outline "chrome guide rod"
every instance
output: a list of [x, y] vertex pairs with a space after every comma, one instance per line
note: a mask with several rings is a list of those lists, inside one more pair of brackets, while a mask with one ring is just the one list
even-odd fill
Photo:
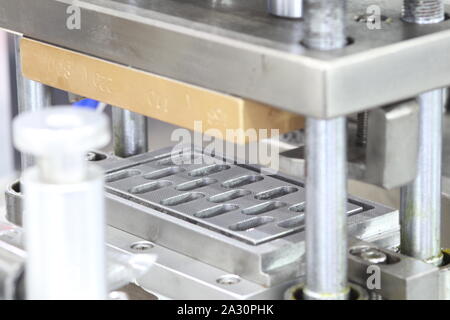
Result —
[[401, 188], [401, 252], [405, 254], [437, 265], [441, 263], [442, 257], [440, 242], [441, 202], [442, 133], [443, 127], [442, 96], [444, 90], [439, 89], [422, 94], [418, 97], [420, 108], [419, 146], [418, 163], [418, 170], [416, 179], [410, 184]]
[[[347, 197], [346, 146], [346, 117], [340, 117], [333, 119], [318, 119], [308, 118], [306, 125], [307, 171], [306, 190], [306, 284], [303, 292], [305, 299], [334, 300], [343, 300], [349, 297], [349, 288], [347, 278], [347, 225], [346, 221]], [[304, 45], [311, 49], [322, 50], [330, 50], [342, 48], [346, 45], [345, 22], [345, 0], [305, 0], [305, 33]]]
[[347, 243], [346, 206], [347, 191], [346, 170], [346, 119], [342, 117], [330, 120], [307, 119], [307, 165], [306, 198], [306, 283], [304, 291], [305, 297], [311, 299], [345, 299], [348, 295], [347, 272]]
[[328, 50], [333, 50], [343, 48], [347, 43], [347, 39], [345, 30], [346, 24], [345, 25], [346, 0], [304, 0], [305, 37], [302, 43], [309, 48], [323, 51]]
[[[51, 105], [51, 88], [38, 82], [25, 78], [22, 73], [22, 68], [20, 54], [20, 44], [21, 36], [15, 36], [15, 48], [16, 68], [18, 107], [19, 113], [30, 112], [35, 112]], [[34, 158], [30, 155], [22, 153], [21, 156], [21, 167], [22, 171], [31, 166], [34, 165]]]
[[147, 118], [142, 115], [123, 109], [114, 106], [112, 109], [114, 150], [115, 155], [124, 158], [143, 153], [148, 152]]
[[[437, 89], [432, 91], [421, 94], [418, 98], [420, 109], [418, 170], [416, 179], [409, 185], [402, 187], [400, 216], [401, 224], [401, 253], [438, 265], [442, 263], [442, 256], [440, 244], [441, 203], [442, 142], [443, 130], [443, 101], [444, 89]], [[402, 18], [409, 23], [424, 24], [438, 23], [444, 20], [444, 5], [442, 0], [404, 0]]]
[[267, 0], [268, 10], [271, 14], [279, 17], [288, 18], [301, 18], [303, 11], [303, 0]]

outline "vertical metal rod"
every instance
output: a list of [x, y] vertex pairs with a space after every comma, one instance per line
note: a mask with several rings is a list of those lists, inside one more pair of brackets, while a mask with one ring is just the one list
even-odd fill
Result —
[[442, 259], [440, 244], [441, 200], [441, 171], [443, 116], [442, 107], [443, 89], [438, 89], [420, 95], [418, 99], [420, 107], [419, 151], [418, 160], [418, 171], [416, 179], [410, 184], [402, 188], [401, 193], [401, 252], [405, 254], [434, 264], [439, 265]]
[[[16, 71], [17, 83], [18, 105], [19, 113], [28, 112], [28, 111], [35, 112], [51, 105], [51, 89], [47, 86], [35, 81], [25, 78], [22, 73], [22, 68], [20, 54], [20, 44], [21, 36], [15, 36]], [[21, 169], [23, 170], [35, 164], [34, 158], [30, 155], [22, 153], [21, 156]]]
[[267, 0], [268, 10], [271, 14], [279, 17], [288, 18], [301, 18], [303, 10], [303, 0]]
[[303, 295], [308, 299], [347, 299], [349, 292], [347, 280], [347, 231], [346, 214], [347, 192], [346, 169], [346, 119], [342, 117], [330, 120], [307, 119], [307, 138], [306, 142], [307, 152], [306, 208], [306, 284]]
[[[438, 265], [442, 262], [442, 255], [440, 245], [441, 199], [442, 142], [443, 128], [443, 101], [444, 89], [437, 89], [420, 95], [418, 99], [420, 106], [419, 151], [418, 156], [418, 171], [416, 179], [409, 185], [402, 188], [401, 193], [401, 253]], [[444, 20], [444, 6], [442, 0], [404, 0], [402, 16], [403, 20], [411, 23], [422, 24], [438, 23]]]
[[123, 109], [114, 106], [112, 109], [114, 150], [115, 155], [124, 158], [143, 153], [148, 151], [147, 120], [145, 116]]
[[443, 0], [404, 0], [403, 4], [402, 17], [403, 20], [410, 23], [423, 24], [429, 24], [438, 23], [444, 20], [444, 5]]
[[[331, 299], [341, 300], [349, 298], [349, 288], [347, 280], [347, 225], [346, 221], [347, 203], [346, 140], [346, 120], [344, 116], [336, 119], [323, 120], [308, 118], [306, 128], [307, 140], [306, 144], [307, 152], [306, 205], [306, 283], [303, 293], [306, 299], [330, 300]], [[305, 37], [302, 43], [310, 49], [321, 50], [332, 50], [344, 47], [347, 43], [345, 28], [346, 0], [305, 0]]]
[[323, 51], [328, 50], [332, 50], [342, 48], [347, 44], [346, 32], [345, 31], [346, 25], [345, 21], [346, 5], [346, 1], [342, 0], [304, 0], [305, 12], [304, 11], [305, 27], [305, 37], [303, 40], [303, 44], [309, 48]]

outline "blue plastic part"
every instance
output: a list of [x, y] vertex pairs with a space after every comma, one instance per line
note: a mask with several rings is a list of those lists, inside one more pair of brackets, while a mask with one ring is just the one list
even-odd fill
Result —
[[81, 108], [92, 109], [94, 110], [98, 108], [99, 102], [95, 100], [91, 99], [83, 99], [73, 104], [74, 107]]

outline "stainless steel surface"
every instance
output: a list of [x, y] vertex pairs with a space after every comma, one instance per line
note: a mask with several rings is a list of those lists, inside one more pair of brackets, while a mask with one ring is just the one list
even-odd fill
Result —
[[389, 300], [433, 300], [439, 298], [439, 268], [419, 260], [380, 248], [371, 243], [350, 239], [349, 246], [349, 276], [351, 280], [366, 287], [370, 277], [374, 275], [373, 269], [369, 272], [369, 267], [374, 265], [373, 263], [361, 258], [358, 254], [352, 254], [352, 252], [376, 248], [388, 256], [387, 262], [375, 265], [379, 268], [379, 288], [372, 288], [376, 293]]
[[401, 228], [402, 232], [401, 241], [401, 250], [404, 254], [433, 263], [438, 264], [442, 261], [441, 244], [441, 232], [440, 228], [441, 220], [441, 193], [442, 163], [443, 109], [442, 88], [419, 95], [420, 113], [418, 167], [417, 177], [412, 183], [402, 188], [401, 193]]
[[118, 107], [112, 107], [113, 137], [115, 155], [126, 158], [135, 155], [147, 152], [148, 150], [147, 121], [147, 117]]
[[[305, 49], [300, 43], [303, 38], [304, 22], [277, 18], [267, 14], [267, 0], [226, 1], [166, 0], [131, 2], [124, 0], [85, 0], [76, 4], [81, 8], [82, 24], [80, 30], [73, 31], [66, 28], [66, 8], [73, 3], [66, 0], [0, 0], [0, 27], [22, 33], [33, 38], [204, 87], [256, 100], [304, 115], [329, 118], [361, 111], [409, 98], [425, 91], [450, 85], [448, 53], [450, 49], [450, 21], [419, 27], [400, 20], [401, 0], [358, 0], [348, 1], [347, 33], [355, 42], [341, 50], [326, 52]], [[382, 30], [369, 30], [365, 24], [353, 20], [356, 15], [364, 14], [369, 5], [378, 5], [389, 21], [382, 22]], [[434, 59], [422, 59], [432, 51]]]
[[341, 49], [346, 46], [347, 42], [346, 31], [346, 1], [342, 0], [305, 0], [305, 13], [304, 36], [302, 42], [307, 48], [323, 51]]
[[[419, 104], [414, 100], [410, 100], [387, 107], [375, 109], [369, 112], [368, 137], [365, 160], [365, 170], [361, 180], [387, 189], [392, 189], [407, 184], [415, 179], [417, 172], [417, 158], [419, 146]], [[358, 154], [357, 150], [352, 149], [352, 157]], [[357, 170], [358, 166], [354, 164], [352, 172]]]
[[[50, 88], [40, 83], [25, 78], [22, 74], [20, 54], [20, 42], [21, 36], [16, 36], [15, 39], [16, 67], [17, 90], [18, 98], [18, 108], [20, 113], [29, 112], [35, 112], [51, 105], [51, 92]], [[21, 169], [24, 170], [33, 165], [35, 161], [32, 155], [24, 153], [21, 153]]]
[[[219, 181], [189, 192], [204, 193], [205, 197], [172, 208], [161, 206], [160, 201], [172, 196], [182, 195], [188, 192], [176, 190], [175, 186], [201, 178], [189, 176], [189, 172], [205, 167], [205, 164], [182, 164], [185, 171], [160, 179], [169, 181], [173, 184], [145, 194], [130, 194], [129, 190], [144, 183], [152, 183], [140, 175], [128, 177], [122, 174], [123, 180], [108, 183], [109, 224], [143, 238], [220, 268], [232, 273], [237, 273], [242, 277], [264, 285], [274, 285], [301, 273], [303, 268], [299, 263], [304, 251], [302, 224], [302, 213], [289, 210], [289, 203], [301, 204], [304, 196], [302, 185], [286, 176], [264, 176], [264, 180], [238, 187], [252, 191], [253, 195], [231, 200], [223, 205], [236, 204], [243, 209], [269, 201], [276, 201], [287, 203], [284, 207], [252, 217], [235, 211], [226, 213], [209, 219], [193, 216], [200, 211], [220, 205], [207, 201], [209, 197], [231, 191], [219, 183], [250, 175], [260, 175], [259, 170], [237, 166], [228, 160], [224, 164], [229, 165], [229, 169], [219, 172], [211, 171], [210, 176], [202, 177]], [[350, 201], [367, 209], [349, 216], [349, 232], [364, 239], [398, 228], [397, 213], [371, 203], [361, 203], [357, 198]], [[117, 160], [114, 169], [114, 159], [102, 160], [99, 164], [106, 163], [110, 174], [141, 168], [142, 173], [160, 172], [172, 167], [170, 159], [172, 148], [122, 160]], [[271, 200], [256, 200], [253, 196], [268, 190], [272, 190], [278, 186], [291, 186], [300, 189], [294, 193]], [[247, 231], [234, 231], [227, 228], [230, 226], [262, 216], [275, 219], [274, 222]], [[285, 220], [288, 230], [276, 225]], [[224, 165], [221, 160], [216, 159], [216, 165]], [[237, 238], [229, 237], [235, 234]], [[189, 154], [185, 160], [190, 159]]]
[[[291, 285], [299, 280], [294, 279], [269, 288], [236, 276], [224, 270], [199, 261], [154, 243], [154, 247], [149, 250], [152, 254], [158, 255], [158, 259], [149, 273], [137, 281], [142, 288], [153, 293], [158, 296], [162, 296], [166, 298], [189, 300], [193, 299], [222, 300], [232, 300], [259, 299], [263, 300], [278, 299], [282, 299], [283, 293], [289, 285]], [[108, 243], [122, 250], [132, 252], [131, 247], [133, 243], [143, 241], [143, 239], [117, 229], [109, 227], [107, 239]], [[225, 284], [221, 280], [229, 277], [236, 279], [232, 284]]]
[[347, 217], [346, 213], [347, 203], [346, 146], [346, 118], [340, 118], [329, 120], [320, 120], [309, 118], [306, 125], [307, 152], [306, 203], [306, 283], [303, 293], [307, 299], [347, 299], [349, 292], [347, 280], [347, 263], [346, 259], [347, 245]]
[[[259, 175], [259, 169], [237, 166], [228, 161], [231, 168], [204, 178], [219, 180], [215, 183], [189, 191], [203, 193], [206, 197], [172, 208], [160, 205], [159, 201], [175, 195], [181, 195], [189, 192], [176, 190], [176, 186], [198, 180], [188, 175], [191, 171], [205, 166], [204, 164], [182, 165], [185, 171], [162, 179], [170, 181], [173, 185], [159, 184], [162, 189], [142, 194], [130, 194], [130, 188], [144, 192], [145, 188], [134, 188], [146, 183], [157, 185], [156, 181], [143, 179], [142, 175], [136, 176], [119, 175], [124, 180], [108, 183], [107, 203], [108, 224], [125, 231], [231, 273], [236, 273], [244, 278], [263, 285], [274, 285], [302, 274], [304, 269], [301, 261], [304, 251], [304, 238], [302, 214], [287, 209], [291, 201], [300, 203], [304, 201], [303, 183], [291, 180], [288, 176], [263, 176], [264, 180], [237, 188], [251, 190], [253, 195], [268, 190], [272, 190], [277, 186], [292, 186], [300, 189], [295, 193], [273, 200], [256, 200], [249, 195], [243, 198], [230, 200], [226, 203], [218, 204], [205, 200], [212, 196], [235, 190], [223, 187], [220, 183], [249, 175]], [[398, 212], [371, 202], [350, 197], [349, 208], [349, 233], [358, 238], [375, 240], [387, 233], [396, 232], [398, 228]], [[125, 159], [102, 155], [92, 158], [109, 173], [109, 177], [117, 173], [125, 173], [140, 167], [144, 174], [172, 167], [170, 163], [171, 148]], [[228, 208], [232, 205], [241, 205], [243, 209], [268, 201], [279, 201], [287, 204], [283, 207], [254, 217], [271, 216], [276, 220], [270, 224], [248, 231], [232, 231], [227, 226], [254, 218], [236, 211], [227, 213], [209, 219], [194, 216], [198, 211], [222, 205]], [[268, 241], [257, 244], [248, 243], [259, 239]], [[276, 225], [284, 220], [284, 228]], [[228, 236], [236, 233], [236, 238]]]
[[441, 22], [444, 20], [444, 0], [404, 0], [403, 4], [402, 19], [407, 22], [411, 23], [424, 24], [431, 24]]
[[268, 6], [268, 12], [276, 16], [284, 18], [301, 18], [303, 9], [303, 0], [267, 0]]
[[[214, 231], [253, 245], [261, 244], [291, 234], [304, 228], [305, 196], [303, 184], [284, 180], [274, 176], [265, 176], [254, 170], [250, 170], [244, 167], [221, 161], [199, 153], [164, 158], [130, 167], [126, 169], [106, 176], [107, 188], [112, 192], [138, 203], [145, 203], [159, 210], [196, 223]], [[362, 204], [349, 204], [348, 213], [353, 214], [364, 211]], [[176, 165], [177, 161], [186, 161]]]

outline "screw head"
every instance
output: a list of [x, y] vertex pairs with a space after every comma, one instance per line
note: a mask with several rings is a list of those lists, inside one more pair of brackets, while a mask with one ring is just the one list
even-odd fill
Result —
[[224, 285], [233, 285], [238, 283], [242, 280], [241, 279], [239, 276], [229, 274], [231, 275], [225, 275], [220, 277], [215, 281], [219, 284]]
[[155, 247], [154, 246], [152, 243], [145, 241], [141, 241], [139, 242], [133, 243], [130, 247], [132, 250], [140, 252], [144, 252], [149, 250]]
[[370, 263], [374, 264], [378, 264], [385, 263], [387, 260], [387, 255], [384, 253], [376, 249], [372, 249], [362, 252], [360, 257], [364, 260]]

